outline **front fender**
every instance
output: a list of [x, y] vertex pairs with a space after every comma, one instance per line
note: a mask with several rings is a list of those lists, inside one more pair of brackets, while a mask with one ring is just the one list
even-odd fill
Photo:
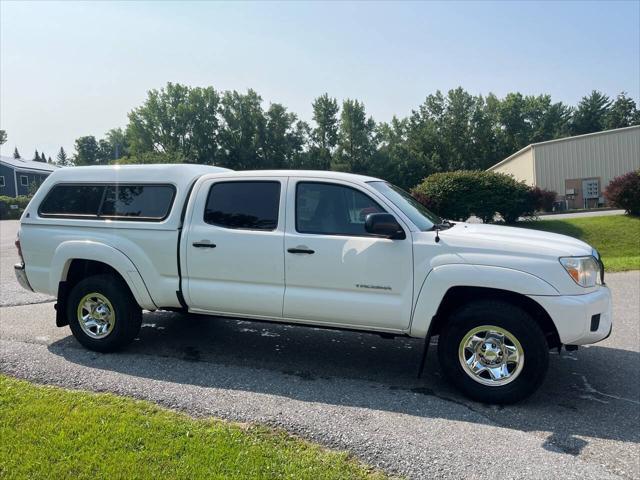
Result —
[[145, 284], [135, 265], [125, 254], [113, 247], [102, 243], [90, 241], [68, 241], [60, 244], [55, 251], [51, 265], [49, 282], [51, 292], [57, 292], [59, 282], [65, 280], [72, 260], [76, 259], [91, 260], [104, 263], [115, 269], [128, 285], [137, 303], [144, 309], [153, 310], [157, 309]]
[[410, 329], [410, 335], [414, 337], [426, 337], [432, 320], [437, 312], [441, 302], [449, 289], [455, 287], [483, 287], [504, 290], [525, 295], [555, 296], [560, 294], [552, 285], [538, 277], [522, 271], [501, 267], [480, 265], [458, 264], [450, 264], [433, 268], [427, 275], [420, 289], [412, 317]]

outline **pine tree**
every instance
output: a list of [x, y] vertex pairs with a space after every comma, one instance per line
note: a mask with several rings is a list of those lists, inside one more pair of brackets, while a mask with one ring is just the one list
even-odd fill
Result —
[[60, 147], [60, 149], [56, 157], [56, 163], [60, 166], [67, 166], [69, 165], [69, 161], [66, 153], [63, 147]]
[[15, 159], [20, 159], [21, 157], [18, 151], [17, 147], [15, 147], [13, 155], [14, 160]]
[[40, 157], [39, 153], [36, 148], [35, 153], [33, 160], [34, 161], [40, 162], [38, 161], [40, 161]]
[[49, 156], [47, 162], [47, 163], [52, 164], [53, 162], [51, 156]]

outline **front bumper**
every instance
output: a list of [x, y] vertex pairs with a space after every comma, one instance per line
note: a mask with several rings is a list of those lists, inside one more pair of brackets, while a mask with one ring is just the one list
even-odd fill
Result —
[[20, 263], [14, 265], [14, 272], [17, 280], [20, 285], [24, 288], [30, 291], [34, 291], [29, 283], [26, 273], [24, 264]]
[[[612, 299], [610, 289], [606, 286], [600, 286], [596, 291], [583, 295], [549, 296], [530, 296], [547, 311], [557, 328], [561, 342], [566, 345], [581, 345], [595, 343], [605, 339], [610, 335], [612, 328]], [[598, 322], [591, 321], [598, 315]]]

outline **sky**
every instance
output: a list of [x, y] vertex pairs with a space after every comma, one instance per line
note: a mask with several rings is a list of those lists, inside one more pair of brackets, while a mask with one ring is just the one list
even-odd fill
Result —
[[613, 97], [624, 90], [640, 105], [640, 1], [612, 2], [356, 2], [352, 3], [324, 2], [225, 3], [221, 2], [19, 2], [0, 0], [0, 128], [8, 132], [8, 141], [0, 150], [1, 155], [11, 155], [16, 145], [24, 158], [32, 158], [35, 148], [54, 158], [61, 145], [71, 154], [75, 138], [88, 134], [101, 138], [108, 129], [126, 126], [128, 113], [143, 102], [149, 89], [161, 88], [169, 81], [195, 86], [212, 86], [219, 90], [256, 90], [262, 97], [266, 108], [270, 102], [280, 102], [304, 120], [311, 121], [311, 101], [325, 92], [339, 99], [356, 98], [364, 102], [368, 113], [378, 121], [389, 121], [393, 115], [405, 116], [420, 105], [428, 94], [461, 86], [473, 94], [520, 92], [524, 94], [550, 94], [553, 100], [574, 104], [595, 88]]

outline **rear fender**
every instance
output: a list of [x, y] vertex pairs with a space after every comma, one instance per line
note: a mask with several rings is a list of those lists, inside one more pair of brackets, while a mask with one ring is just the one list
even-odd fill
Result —
[[140, 274], [135, 266], [125, 254], [113, 247], [102, 243], [90, 241], [68, 241], [60, 244], [54, 253], [51, 265], [49, 282], [51, 292], [58, 292], [60, 282], [66, 281], [68, 271], [72, 261], [76, 259], [81, 259], [101, 262], [115, 269], [121, 276], [127, 284], [139, 306], [148, 310], [156, 310], [157, 308]]

